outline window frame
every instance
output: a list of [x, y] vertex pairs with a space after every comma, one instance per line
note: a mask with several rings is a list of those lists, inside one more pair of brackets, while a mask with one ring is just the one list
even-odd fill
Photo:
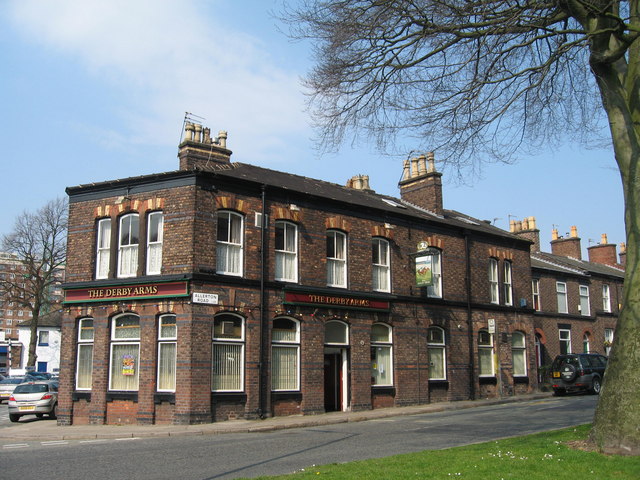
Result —
[[[298, 283], [298, 225], [292, 222], [284, 220], [276, 220], [274, 227], [274, 240], [275, 262], [275, 270], [274, 279], [278, 281]], [[293, 274], [290, 278], [286, 276], [287, 266], [287, 260], [293, 264]], [[282, 236], [282, 248], [278, 248], [279, 237], [277, 232], [280, 227], [283, 231]], [[287, 240], [289, 237], [289, 229], [293, 229], [293, 245], [291, 246]], [[282, 273], [279, 276], [279, 266], [281, 266]]]
[[583, 352], [581, 353], [591, 353], [591, 340], [590, 336], [588, 332], [584, 332], [583, 335], [582, 343], [583, 347]]
[[589, 287], [586, 285], [579, 285], [579, 296], [580, 314], [583, 316], [590, 316], [590, 302]]
[[[245, 391], [245, 351], [246, 319], [239, 315], [227, 312], [215, 315], [212, 327], [212, 355], [211, 378], [211, 391], [215, 393], [237, 393]], [[216, 345], [239, 346], [239, 377], [237, 381], [238, 388], [214, 388], [216, 383], [214, 379], [216, 374], [214, 370], [216, 362], [215, 361]], [[239, 337], [216, 337], [216, 321], [224, 322], [228, 318], [240, 322], [240, 333]]]
[[[372, 324], [370, 345], [371, 349], [372, 383], [372, 387], [390, 387], [394, 385], [394, 369], [393, 346], [393, 330], [391, 326], [382, 322], [376, 322]], [[378, 352], [385, 351], [388, 359], [388, 381], [383, 383], [379, 381], [375, 381], [385, 372], [380, 372], [380, 364]], [[384, 327], [388, 333], [385, 340], [374, 339], [374, 327]], [[377, 371], [379, 375], [373, 375]]]
[[[300, 329], [301, 325], [299, 321], [293, 318], [283, 316], [274, 318], [272, 326], [271, 359], [271, 391], [275, 392], [300, 391], [301, 386], [300, 341]], [[291, 388], [276, 388], [276, 384], [277, 377], [275, 373], [276, 363], [274, 359], [276, 359], [275, 350], [293, 350], [295, 353], [294, 377], [295, 385]], [[275, 339], [273, 335], [277, 321], [281, 320], [291, 322], [295, 325], [295, 331], [294, 338], [290, 340], [281, 338]], [[288, 372], [287, 378], [292, 378], [291, 372]], [[290, 364], [288, 367], [291, 368]]]
[[504, 301], [504, 305], [509, 306], [513, 305], [513, 296], [512, 273], [512, 262], [507, 260], [503, 261], [503, 285]]
[[[326, 233], [326, 252], [327, 274], [327, 286], [341, 288], [347, 288], [347, 280], [348, 276], [347, 267], [348, 252], [347, 233], [337, 230], [328, 230]], [[342, 266], [342, 275], [337, 275], [338, 266]], [[337, 256], [340, 252], [339, 244], [341, 244], [343, 253], [342, 257]], [[332, 239], [332, 248], [333, 252], [330, 251], [330, 239]], [[330, 282], [331, 277], [336, 281]], [[335, 256], [329, 256], [332, 252]], [[337, 241], [340, 237], [340, 242]]]
[[[146, 271], [147, 275], [157, 275], [161, 274], [162, 268], [163, 241], [164, 233], [164, 213], [161, 211], [155, 211], [148, 214], [147, 220]], [[159, 216], [159, 220], [156, 229], [157, 236], [156, 240], [151, 240], [152, 228], [152, 221]], [[157, 269], [152, 268], [152, 260], [156, 260], [157, 264]], [[159, 250], [159, 254], [152, 254], [152, 250]], [[159, 255], [158, 259], [153, 258], [155, 255]]]
[[[560, 354], [570, 354], [572, 353], [571, 330], [564, 328], [559, 328], [558, 333], [559, 344], [559, 348]], [[563, 338], [563, 333], [566, 333], [566, 338]], [[563, 351], [563, 345], [565, 345], [565, 351]]]
[[[140, 317], [132, 313], [124, 313], [114, 316], [111, 320], [110, 353], [109, 356], [109, 391], [137, 392], [139, 388], [140, 356], [141, 332]], [[123, 346], [137, 347], [137, 355], [135, 359], [133, 375], [125, 375], [135, 377], [135, 388], [114, 388], [114, 367], [116, 366], [114, 354], [117, 347]], [[124, 337], [116, 338], [116, 333], [119, 328], [116, 323], [118, 320], [125, 317], [136, 318], [137, 320], [138, 336]], [[119, 327], [121, 328], [133, 328], [131, 327]]]
[[500, 304], [499, 291], [499, 278], [498, 259], [491, 257], [489, 260], [488, 276], [490, 289], [490, 303], [495, 304]]
[[602, 287], [603, 309], [603, 311], [607, 313], [611, 313], [612, 312], [611, 305], [610, 286], [607, 284], [603, 284]]
[[442, 251], [438, 249], [432, 247], [431, 259], [432, 275], [433, 280], [432, 285], [427, 285], [427, 296], [431, 298], [443, 298], [442, 281]]
[[[557, 305], [558, 313], [562, 313], [567, 314], [568, 312], [568, 305], [567, 286], [566, 282], [562, 282], [556, 281], [556, 289]], [[562, 286], [563, 291], [560, 290]]]
[[[477, 341], [478, 345], [478, 373], [480, 378], [496, 378], [496, 372], [494, 343], [494, 334], [489, 333], [488, 329], [482, 329], [478, 331]], [[490, 369], [491, 373], [482, 373], [483, 369], [483, 359], [487, 358], [490, 359]], [[483, 335], [487, 335], [489, 339], [489, 343], [481, 343], [482, 337]], [[488, 352], [489, 356], [487, 357], [486, 356]]]
[[540, 279], [532, 279], [532, 293], [533, 307], [535, 311], [541, 311], [540, 285]]
[[96, 228], [97, 228], [96, 239], [96, 255], [95, 278], [98, 279], [104, 279], [108, 278], [110, 270], [111, 252], [111, 242], [112, 220], [109, 216], [98, 220]]
[[[447, 355], [446, 334], [444, 328], [434, 325], [427, 329], [427, 344], [429, 367], [429, 380], [436, 380], [445, 381], [448, 379], [447, 372], [447, 362], [446, 353]], [[440, 367], [443, 373], [441, 377], [432, 376], [434, 362], [432, 362], [431, 352], [440, 351], [441, 353], [441, 363]], [[442, 340], [440, 341], [432, 337], [431, 333], [437, 331], [441, 336]]]
[[[390, 254], [390, 244], [387, 239], [380, 237], [374, 237], [372, 240], [372, 290], [380, 292], [391, 292], [391, 277]], [[383, 283], [386, 285], [381, 285]]]
[[[527, 347], [526, 346], [526, 336], [524, 332], [516, 331], [512, 333], [511, 339], [512, 359], [513, 377], [528, 377]], [[521, 339], [521, 344], [516, 344], [516, 340], [517, 338]], [[519, 368], [516, 368], [516, 358], [518, 358]]]
[[[217, 215], [216, 240], [216, 273], [226, 275], [242, 277], [244, 270], [244, 264], [245, 216], [237, 212], [229, 210], [218, 210]], [[237, 255], [236, 262], [237, 260], [238, 270], [232, 270], [228, 268], [230, 264], [229, 260], [232, 255]], [[221, 220], [226, 220], [227, 228], [226, 226], [227, 237], [225, 240], [221, 240]], [[233, 238], [234, 226], [233, 219], [240, 222], [237, 228], [239, 237], [238, 242]], [[220, 261], [224, 255], [224, 264]]]
[[49, 346], [50, 335], [50, 331], [48, 330], [38, 330], [38, 346]]
[[[139, 258], [138, 253], [140, 245], [140, 224], [139, 213], [129, 213], [120, 217], [118, 223], [118, 251], [117, 274], [117, 278], [129, 278], [137, 276]], [[123, 240], [124, 224], [128, 220], [127, 232], [128, 231], [128, 243], [124, 244]], [[130, 258], [127, 260], [124, 255], [130, 253]], [[134, 225], [137, 226], [137, 231], [135, 231]], [[124, 266], [128, 266], [128, 269], [125, 270]], [[135, 218], [135, 224], [132, 222]]]
[[[156, 388], [156, 392], [175, 392], [176, 388], [177, 368], [177, 316], [171, 312], [158, 316], [158, 327], [157, 338], [158, 342], [157, 357]], [[163, 357], [163, 350], [169, 349], [173, 347], [173, 362], [169, 362], [172, 370], [168, 375], [173, 377], [172, 380], [173, 385], [168, 388], [161, 388], [160, 386], [164, 373], [162, 370], [167, 364], [161, 361]], [[173, 335], [163, 335], [163, 320], [169, 319], [169, 318], [173, 317], [174, 333]]]
[[[78, 320], [77, 348], [76, 357], [75, 388], [75, 390], [82, 391], [90, 391], [92, 387], [93, 359], [95, 334], [94, 318], [90, 317], [85, 317]], [[84, 381], [80, 386], [80, 378], [81, 372], [80, 363], [82, 355], [81, 350], [90, 350], [90, 356], [91, 360], [88, 364], [90, 368], [81, 370], [84, 374], [88, 369], [88, 382]], [[91, 334], [90, 338], [83, 338], [83, 323], [91, 321]], [[89, 329], [85, 327], [85, 332]]]
[[605, 328], [604, 331], [604, 341], [605, 355], [608, 356], [610, 355], [611, 347], [614, 339], [615, 331], [613, 328]]

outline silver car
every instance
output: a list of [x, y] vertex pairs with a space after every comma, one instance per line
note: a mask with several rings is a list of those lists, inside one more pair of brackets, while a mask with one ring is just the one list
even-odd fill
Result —
[[11, 394], [17, 385], [24, 382], [25, 380], [23, 376], [15, 376], [11, 377], [6, 377], [0, 380], [0, 402], [8, 400]]
[[51, 420], [56, 418], [58, 395], [58, 382], [54, 381], [32, 381], [27, 383], [23, 383], [17, 386], [9, 398], [8, 406], [9, 412], [9, 417], [11, 422], [17, 422], [21, 416], [28, 415], [34, 415], [41, 419], [46, 413]]

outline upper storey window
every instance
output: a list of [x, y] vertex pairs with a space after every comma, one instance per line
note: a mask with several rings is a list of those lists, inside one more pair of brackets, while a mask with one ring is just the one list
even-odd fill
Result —
[[297, 226], [292, 223], [284, 221], [277, 221], [275, 224], [275, 254], [276, 266], [275, 279], [281, 281], [297, 282]]
[[489, 258], [489, 269], [488, 273], [489, 277], [491, 303], [499, 304], [499, 294], [498, 271], [498, 260], [494, 258]]
[[96, 279], [103, 279], [108, 277], [110, 263], [111, 233], [111, 218], [105, 218], [98, 221], [97, 232], [97, 247], [96, 270]]
[[504, 305], [513, 305], [512, 275], [512, 264], [508, 261], [504, 261], [504, 276], [503, 280], [504, 294]]
[[389, 247], [389, 243], [387, 240], [379, 238], [374, 238], [372, 244], [373, 282], [373, 291], [388, 292], [390, 291], [390, 268]]
[[162, 258], [164, 219], [162, 212], [154, 212], [148, 215], [147, 240], [147, 261], [146, 270], [147, 274], [161, 274]]
[[139, 214], [129, 214], [120, 218], [119, 229], [118, 260], [118, 277], [131, 277], [135, 276], [137, 272], [138, 260], [139, 232]]
[[345, 233], [337, 231], [328, 231], [326, 240], [327, 270], [327, 285], [337, 287], [347, 287], [347, 238]]
[[242, 276], [243, 250], [243, 217], [237, 213], [226, 211], [222, 211], [218, 213], [217, 239], [217, 273], [225, 274], [229, 275]]

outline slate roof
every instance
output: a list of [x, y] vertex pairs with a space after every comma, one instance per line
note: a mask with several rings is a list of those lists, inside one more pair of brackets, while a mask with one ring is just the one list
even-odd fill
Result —
[[[62, 323], [62, 312], [63, 311], [59, 310], [54, 312], [40, 316], [38, 322], [38, 327], [56, 327], [60, 328]], [[17, 327], [27, 327], [31, 326], [32, 319], [29, 319], [20, 323]]]
[[67, 193], [71, 196], [92, 190], [103, 192], [141, 183], [151, 183], [174, 177], [188, 176], [198, 172], [212, 176], [216, 184], [215, 178], [241, 180], [290, 192], [332, 201], [345, 205], [389, 213], [393, 216], [408, 216], [417, 219], [441, 224], [451, 227], [465, 229], [494, 236], [505, 237], [521, 243], [532, 243], [527, 240], [490, 224], [490, 222], [478, 219], [453, 210], [444, 209], [444, 214], [440, 215], [395, 197], [379, 194], [372, 190], [360, 190], [329, 182], [239, 162], [233, 162], [225, 165], [210, 165], [206, 169], [182, 170], [82, 185], [67, 188]]
[[589, 276], [593, 274], [618, 278], [622, 280], [625, 272], [623, 266], [611, 266], [563, 256], [556, 255], [544, 252], [536, 252], [531, 254], [531, 260], [532, 268], [539, 269], [549, 270], [560, 273], [576, 275]]

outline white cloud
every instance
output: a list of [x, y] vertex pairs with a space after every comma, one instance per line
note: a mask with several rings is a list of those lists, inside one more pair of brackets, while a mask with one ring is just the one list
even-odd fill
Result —
[[176, 127], [186, 109], [206, 118], [205, 124], [214, 131], [229, 130], [229, 148], [242, 147], [242, 159], [250, 162], [271, 161], [283, 151], [275, 149], [292, 143], [284, 139], [284, 135], [309, 136], [297, 72], [275, 65], [264, 42], [243, 32], [233, 31], [216, 18], [216, 2], [145, 0], [112, 0], [106, 1], [60, 0], [53, 2], [22, 0], [10, 3], [10, 14], [15, 27], [31, 42], [42, 45], [65, 60], [79, 61], [96, 81], [96, 88], [106, 83], [108, 89], [116, 89], [117, 105], [111, 106], [120, 116], [127, 130], [122, 133], [131, 143], [176, 145]]

